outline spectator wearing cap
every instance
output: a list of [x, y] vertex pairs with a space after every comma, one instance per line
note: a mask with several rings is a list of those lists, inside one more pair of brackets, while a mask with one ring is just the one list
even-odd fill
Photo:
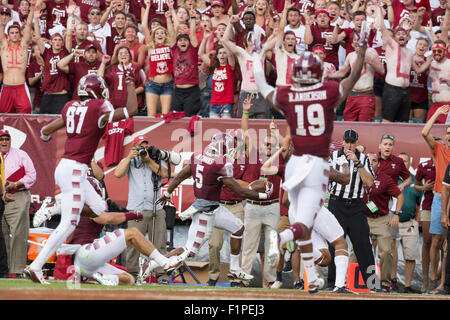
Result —
[[27, 262], [27, 243], [30, 223], [29, 214], [31, 199], [29, 190], [36, 180], [36, 173], [35, 168], [31, 159], [25, 151], [11, 147], [11, 136], [8, 130], [4, 129], [0, 131], [0, 151], [4, 160], [5, 174], [5, 194], [3, 199], [5, 204], [5, 208], [2, 221], [2, 230], [4, 235], [12, 235], [5, 238], [5, 242], [7, 250], [9, 269], [10, 273], [21, 276]]
[[329, 81], [328, 76], [334, 73], [336, 70], [333, 64], [324, 61], [326, 56], [326, 51], [323, 45], [319, 44], [317, 44], [312, 47], [312, 53], [320, 59], [323, 63], [323, 67], [324, 71], [322, 74], [322, 82]]
[[96, 45], [91, 44], [91, 45], [84, 49], [77, 49], [73, 51], [73, 52], [57, 62], [57, 67], [65, 73], [69, 75], [69, 79], [73, 79], [73, 87], [74, 88], [72, 99], [78, 99], [78, 90], [77, 90], [79, 81], [82, 77], [88, 74], [96, 74], [101, 64], [102, 58], [100, 58]]
[[[343, 142], [343, 147], [332, 152], [329, 158], [330, 166], [336, 170], [342, 172], [342, 165], [348, 164], [350, 172], [350, 181], [346, 186], [333, 181], [329, 186], [330, 194], [328, 209], [333, 213], [345, 232], [350, 238], [356, 257], [358, 261], [363, 279], [366, 284], [370, 289], [375, 289], [373, 280], [377, 278], [375, 271], [375, 261], [369, 236], [370, 229], [368, 224], [366, 211], [367, 207], [363, 199], [366, 188], [372, 188], [374, 181], [373, 173], [368, 156], [358, 151], [356, 147], [358, 142], [358, 133], [352, 129], [344, 131]], [[334, 249], [329, 246], [332, 257], [328, 270], [328, 286], [334, 288], [335, 274], [336, 274], [334, 260]]]
[[[398, 229], [399, 217], [404, 201], [404, 197], [396, 182], [379, 167], [379, 159], [377, 153], [371, 152], [367, 154], [371, 162], [372, 168], [375, 171], [374, 182], [372, 186], [368, 188], [363, 201], [367, 204], [366, 210], [370, 232], [371, 239], [376, 239], [378, 256], [380, 260], [380, 264], [381, 288], [386, 292], [391, 292], [391, 276], [393, 264], [393, 257], [391, 247], [391, 233], [389, 228]], [[390, 218], [389, 211], [389, 202], [392, 196], [397, 199], [394, 214]]]
[[[154, 213], [154, 204], [161, 196], [161, 180], [168, 177], [167, 163], [163, 161], [158, 163], [151, 159], [148, 152], [149, 144], [150, 140], [146, 136], [140, 135], [135, 137], [128, 155], [119, 163], [115, 170], [114, 174], [117, 178], [121, 178], [126, 175], [128, 176], [129, 187], [127, 207], [128, 211], [141, 211], [144, 218], [140, 221], [128, 221], [128, 227], [135, 227], [143, 234], [148, 233], [149, 238], [155, 246], [162, 254], [166, 253], [167, 232], [165, 218], [166, 214], [161, 205], [159, 204], [155, 207], [156, 211]], [[139, 273], [139, 260], [140, 252], [134, 249], [128, 247], [127, 252], [127, 271], [136, 278]], [[157, 268], [156, 273], [159, 282], [168, 284], [169, 278], [162, 268]]]
[[305, 41], [311, 50], [313, 45], [318, 44], [322, 44], [327, 52], [326, 56], [325, 61], [332, 63], [337, 70], [339, 67], [339, 61], [338, 56], [339, 44], [336, 39], [333, 39], [333, 35], [334, 27], [330, 25], [330, 16], [327, 10], [320, 9], [315, 11], [315, 16], [316, 24], [312, 24], [312, 17], [305, 15]]
[[431, 219], [429, 231], [432, 239], [430, 251], [431, 280], [430, 287], [431, 291], [439, 285], [438, 275], [439, 255], [444, 239], [444, 229], [441, 224], [441, 207], [442, 203], [441, 194], [443, 187], [443, 179], [447, 165], [450, 161], [450, 126], [447, 126], [445, 135], [442, 141], [438, 141], [432, 136], [430, 132], [438, 117], [442, 115], [447, 115], [449, 111], [449, 105], [438, 108], [436, 112], [426, 123], [422, 131], [422, 135], [429, 147], [431, 151], [435, 165], [436, 177], [433, 191], [434, 195], [431, 210]]
[[[201, 96], [199, 84], [199, 73], [198, 62], [199, 58], [198, 53], [199, 45], [196, 30], [196, 17], [195, 10], [191, 9], [189, 24], [190, 25], [189, 34], [185, 33], [181, 33], [176, 36], [175, 44], [172, 48], [174, 85], [174, 90], [171, 109], [173, 111], [183, 111], [189, 116], [193, 116], [197, 114], [201, 107]], [[168, 16], [167, 21], [168, 31], [172, 38], [168, 43], [173, 43], [174, 30], [173, 17]]]
[[[35, 40], [38, 46], [44, 62], [43, 73], [41, 83], [41, 88], [43, 95], [39, 112], [42, 114], [60, 114], [63, 107], [71, 98], [68, 93], [70, 89], [70, 84], [67, 75], [57, 67], [57, 62], [69, 55], [68, 51], [64, 48], [64, 40], [62, 35], [58, 33], [53, 34], [50, 39], [51, 48], [46, 48], [44, 40], [41, 36], [40, 32], [35, 32]], [[35, 19], [34, 25], [35, 30], [39, 30], [39, 19]]]
[[230, 19], [230, 16], [225, 12], [224, 11], [224, 4], [222, 0], [213, 0], [211, 4], [211, 12], [213, 15], [211, 18], [211, 22], [214, 29], [221, 23], [228, 24]]

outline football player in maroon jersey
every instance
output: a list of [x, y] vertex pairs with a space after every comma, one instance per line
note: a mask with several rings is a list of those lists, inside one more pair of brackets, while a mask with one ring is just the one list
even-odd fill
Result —
[[46, 284], [42, 271], [42, 267], [55, 251], [74, 230], [78, 224], [85, 201], [89, 205], [88, 193], [96, 192], [86, 178], [88, 170], [99, 141], [104, 133], [107, 123], [121, 120], [137, 114], [137, 99], [134, 84], [132, 80], [127, 81], [128, 98], [126, 108], [114, 109], [110, 102], [106, 100], [109, 95], [108, 90], [102, 78], [95, 75], [87, 75], [80, 79], [78, 87], [78, 95], [81, 99], [69, 101], [62, 110], [61, 117], [55, 120], [41, 129], [41, 137], [45, 142], [50, 140], [50, 134], [60, 129], [65, 128], [67, 136], [64, 153], [55, 171], [55, 181], [61, 189], [62, 198], [61, 205], [61, 222], [49, 238], [45, 246], [30, 266], [23, 271], [32, 281]]
[[192, 176], [194, 180], [194, 189], [195, 201], [190, 207], [179, 215], [182, 220], [192, 217], [192, 221], [189, 230], [187, 243], [184, 248], [177, 248], [174, 252], [184, 254], [187, 250], [190, 256], [197, 254], [202, 246], [209, 238], [214, 227], [229, 231], [231, 235], [230, 244], [230, 270], [228, 277], [235, 280], [250, 280], [254, 277], [244, 272], [239, 265], [239, 260], [244, 229], [243, 222], [227, 209], [219, 205], [221, 190], [224, 185], [243, 198], [258, 200], [268, 199], [272, 192], [272, 188], [266, 188], [266, 192], [259, 192], [242, 187], [233, 177], [233, 158], [236, 151], [234, 138], [224, 132], [214, 135], [211, 142], [202, 153], [194, 153], [191, 157], [190, 161], [171, 182], [161, 198], [158, 202], [166, 203], [170, 201], [173, 190], [183, 181]]
[[323, 279], [318, 278], [314, 268], [313, 253], [313, 247], [311, 239], [311, 228], [315, 218], [323, 203], [327, 189], [330, 167], [327, 161], [329, 153], [330, 138], [333, 131], [333, 123], [335, 116], [335, 108], [345, 99], [360, 76], [365, 55], [367, 34], [361, 33], [360, 49], [353, 69], [349, 77], [345, 79], [340, 83], [330, 81], [322, 82], [323, 62], [310, 52], [306, 51], [293, 63], [293, 85], [279, 86], [275, 89], [266, 83], [261, 63], [254, 63], [255, 80], [259, 90], [274, 108], [284, 114], [290, 128], [294, 151], [286, 167], [285, 180], [283, 187], [288, 193], [289, 202], [293, 208], [289, 216], [291, 227], [279, 234], [274, 229], [269, 235], [271, 242], [268, 254], [273, 266], [277, 265], [282, 245], [290, 240], [298, 240], [308, 277], [310, 293], [316, 293], [323, 284]]

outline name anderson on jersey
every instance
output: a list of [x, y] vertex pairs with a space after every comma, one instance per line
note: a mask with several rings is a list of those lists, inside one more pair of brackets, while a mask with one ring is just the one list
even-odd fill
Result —
[[290, 92], [288, 93], [289, 97], [289, 102], [306, 101], [325, 100], [327, 99], [327, 95], [325, 90], [321, 90], [323, 91], [300, 92]]

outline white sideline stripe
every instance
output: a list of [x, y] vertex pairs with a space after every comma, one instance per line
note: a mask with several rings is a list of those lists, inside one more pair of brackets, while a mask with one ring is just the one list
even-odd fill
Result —
[[[144, 135], [149, 132], [150, 132], [159, 127], [165, 123], [165, 119], [151, 126], [145, 128], [137, 132], [130, 136], [126, 136], [123, 143], [124, 146], [130, 143], [134, 140], [134, 138], [140, 135]], [[103, 159], [104, 155], [105, 147], [100, 147], [102, 148], [97, 149], [94, 155], [94, 157], [97, 161]], [[113, 167], [104, 172], [105, 175], [109, 173], [114, 170], [115, 170], [116, 166]]]

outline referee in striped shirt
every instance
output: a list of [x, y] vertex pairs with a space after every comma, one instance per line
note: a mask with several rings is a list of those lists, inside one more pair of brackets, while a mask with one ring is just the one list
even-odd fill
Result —
[[[367, 207], [363, 200], [363, 195], [367, 188], [371, 188], [374, 182], [373, 174], [369, 159], [365, 154], [359, 152], [356, 148], [358, 140], [358, 133], [354, 130], [350, 129], [344, 132], [343, 141], [343, 147], [331, 153], [329, 160], [330, 166], [338, 171], [344, 163], [348, 163], [351, 175], [349, 184], [343, 185], [336, 182], [331, 182], [329, 186], [330, 194], [328, 209], [333, 213], [345, 232], [349, 237], [352, 243], [354, 251], [360, 267], [361, 273], [366, 284], [370, 289], [374, 284], [375, 278], [369, 279], [370, 275], [375, 275], [375, 261], [369, 236], [369, 226], [367, 220]], [[328, 287], [334, 287], [335, 272], [334, 257], [334, 250], [330, 247], [330, 252], [332, 256], [328, 271]]]

